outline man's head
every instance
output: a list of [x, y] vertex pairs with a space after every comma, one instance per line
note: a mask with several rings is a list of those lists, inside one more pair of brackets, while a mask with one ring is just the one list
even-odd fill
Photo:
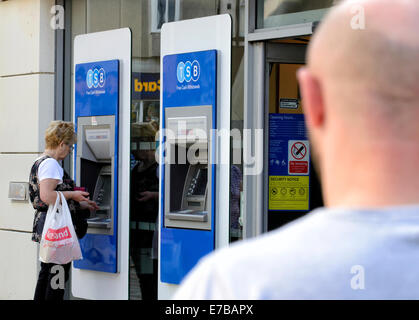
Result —
[[[403, 166], [413, 165], [412, 159], [419, 159], [419, 46], [419, 39], [417, 35], [419, 28], [419, 0], [353, 0], [344, 2], [332, 9], [314, 36], [309, 49], [307, 67], [299, 71], [298, 76], [302, 92], [307, 123], [311, 139], [320, 170], [327, 205], [347, 205], [351, 203], [350, 188], [355, 186], [358, 175], [368, 176], [372, 179], [389, 174], [388, 170], [381, 172], [376, 171], [389, 167], [389, 161], [411, 157], [401, 162]], [[361, 179], [368, 193], [373, 185]], [[346, 200], [338, 192], [347, 194]], [[399, 158], [396, 153], [404, 153]], [[358, 201], [359, 206], [366, 201]]]

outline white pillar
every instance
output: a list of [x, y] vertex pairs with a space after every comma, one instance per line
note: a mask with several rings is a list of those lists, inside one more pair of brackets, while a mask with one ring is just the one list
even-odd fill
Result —
[[49, 24], [52, 18], [50, 11], [55, 4], [55, 0], [14, 0], [0, 2], [0, 168], [0, 299], [32, 299], [36, 285], [38, 265], [37, 246], [31, 239], [31, 234], [34, 211], [30, 202], [16, 202], [8, 198], [9, 181], [27, 182], [32, 163], [44, 149], [44, 131], [54, 115], [54, 31]]

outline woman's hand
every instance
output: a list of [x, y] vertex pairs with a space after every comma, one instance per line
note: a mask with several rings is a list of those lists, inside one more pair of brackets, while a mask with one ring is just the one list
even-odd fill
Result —
[[69, 191], [71, 192], [70, 199], [71, 199], [80, 203], [83, 202], [91, 201], [87, 198], [89, 195], [89, 193], [84, 191]]
[[83, 208], [83, 210], [87, 209], [91, 211], [98, 210], [100, 209], [96, 202], [89, 200], [85, 201], [83, 201], [79, 203], [82, 210]]

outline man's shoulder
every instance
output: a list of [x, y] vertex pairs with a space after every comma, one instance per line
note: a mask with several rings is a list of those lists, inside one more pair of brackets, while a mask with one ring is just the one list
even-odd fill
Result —
[[[241, 241], [223, 249], [219, 249], [201, 261], [178, 298], [192, 297], [206, 299], [284, 299], [339, 298], [391, 297], [404, 295], [417, 296], [415, 292], [407, 292], [402, 287], [412, 281], [403, 277], [410, 275], [413, 267], [417, 262], [414, 254], [417, 250], [417, 245], [408, 241], [419, 225], [419, 206], [389, 208], [377, 210], [367, 209], [362, 210], [350, 209], [319, 209], [277, 230], [265, 234], [255, 239]], [[355, 292], [352, 287], [353, 273], [357, 275], [359, 265], [368, 272], [370, 291]], [[382, 289], [381, 285], [390, 278], [394, 281]], [[405, 271], [398, 271], [402, 266]]]
[[321, 241], [317, 236], [324, 233], [333, 222], [329, 221], [325, 214], [324, 208], [312, 212], [303, 217], [296, 220], [278, 229], [266, 233], [254, 238], [243, 240], [233, 244], [228, 247], [218, 250], [214, 255], [221, 259], [225, 256], [230, 256], [229, 261], [234, 261], [234, 259], [255, 260], [255, 257], [262, 256], [264, 260], [276, 257], [280, 255], [299, 248], [306, 247], [307, 239], [314, 238]]
[[299, 258], [306, 257], [309, 251], [302, 235], [317, 232], [309, 229], [314, 224], [318, 224], [317, 231], [321, 225], [322, 210], [317, 210], [306, 216], [288, 224], [281, 228], [264, 234], [256, 238], [244, 240], [232, 244], [228, 247], [219, 249], [202, 259], [199, 264], [188, 277], [181, 289], [177, 298], [182, 299], [190, 298], [205, 299], [271, 299], [270, 293], [272, 288], [278, 285], [278, 274], [288, 274], [300, 264]]

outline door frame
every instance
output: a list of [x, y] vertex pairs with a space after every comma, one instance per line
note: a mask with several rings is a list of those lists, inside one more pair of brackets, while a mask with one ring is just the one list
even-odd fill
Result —
[[270, 64], [274, 63], [291, 64], [305, 64], [306, 60], [306, 54], [307, 44], [272, 43], [272, 42], [266, 43], [265, 68], [264, 93], [265, 93], [264, 104], [264, 139], [263, 186], [264, 190], [263, 197], [263, 208], [262, 219], [263, 227], [262, 232], [265, 233], [268, 229], [268, 215], [269, 207], [268, 209], [269, 199], [269, 147], [269, 114], [270, 74]]
[[[254, 162], [248, 164], [244, 160], [243, 167], [243, 239], [251, 238], [264, 233], [267, 229], [267, 220], [265, 216], [266, 190], [267, 173], [265, 161], [266, 126], [266, 116], [265, 112], [267, 97], [266, 78], [269, 71], [269, 63], [273, 61], [289, 63], [305, 61], [301, 57], [293, 58], [291, 54], [293, 49], [297, 44], [272, 43], [272, 40], [277, 40], [294, 37], [312, 35], [317, 22], [265, 30], [255, 30], [255, 15], [251, 10], [247, 10], [245, 25], [246, 34], [245, 45], [244, 102], [244, 130], [251, 133], [252, 138], [247, 142], [244, 135], [243, 144], [243, 160], [254, 157]], [[264, 134], [260, 139], [255, 134], [256, 130], [263, 130]], [[248, 9], [255, 5], [254, 0], [248, 4]], [[261, 156], [257, 155], [257, 150], [262, 150]], [[264, 168], [261, 172], [257, 168]]]

